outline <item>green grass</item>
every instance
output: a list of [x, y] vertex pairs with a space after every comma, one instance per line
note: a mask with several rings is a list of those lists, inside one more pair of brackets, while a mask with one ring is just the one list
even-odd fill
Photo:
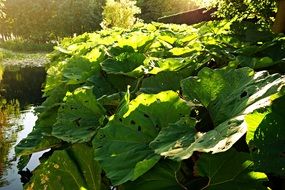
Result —
[[4, 65], [21, 65], [25, 66], [29, 65], [30, 66], [37, 65], [41, 65], [45, 64], [47, 60], [46, 57], [46, 53], [41, 52], [37, 53], [29, 53], [15, 52], [1, 48], [0, 49], [0, 63]]
[[36, 42], [29, 41], [22, 39], [15, 39], [13, 40], [9, 40], [0, 42], [0, 48], [1, 48], [15, 52], [33, 53], [38, 52], [50, 52], [53, 50], [53, 46], [56, 44], [50, 43], [34, 43]]
[[42, 65], [46, 63], [47, 62], [46, 55], [48, 53], [52, 51], [55, 44], [49, 43], [41, 43], [41, 44], [21, 39], [18, 38], [13, 40], [3, 41], [0, 42], [0, 63], [6, 65]]
[[21, 60], [26, 59], [39, 58], [46, 54], [42, 52], [36, 53], [27, 53], [15, 52], [1, 48], [0, 49], [0, 60]]

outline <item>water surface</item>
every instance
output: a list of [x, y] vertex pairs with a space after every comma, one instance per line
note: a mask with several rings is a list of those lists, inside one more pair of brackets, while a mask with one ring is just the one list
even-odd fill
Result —
[[[41, 88], [45, 78], [45, 73], [44, 68], [38, 67], [27, 67], [23, 68], [19, 67], [6, 67], [2, 73], [0, 84], [0, 190], [19, 190], [23, 189], [17, 167], [18, 160], [15, 156], [14, 146], [31, 132], [35, 123], [37, 116], [34, 111], [36, 106], [43, 102]], [[37, 154], [33, 155], [31, 160], [27, 166], [28, 169], [33, 170], [39, 163], [38, 159], [42, 152]]]

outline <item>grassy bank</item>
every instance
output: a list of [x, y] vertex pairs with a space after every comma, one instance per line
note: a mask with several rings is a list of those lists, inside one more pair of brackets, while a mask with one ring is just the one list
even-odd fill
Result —
[[31, 66], [41, 66], [45, 64], [47, 62], [46, 53], [42, 52], [34, 53], [30, 53], [16, 52], [1, 48], [0, 49], [0, 63], [4, 65], [12, 65]]
[[40, 66], [44, 65], [47, 61], [46, 54], [47, 54], [52, 51], [55, 44], [51, 43], [38, 43], [31, 41], [26, 40], [19, 38], [16, 39], [4, 41], [0, 41], [0, 63], [4, 65], [8, 65], [33, 66]]
[[10, 40], [4, 41], [0, 41], [0, 48], [1, 48], [15, 52], [29, 53], [44, 52], [49, 52], [53, 50], [53, 46], [56, 44], [50, 43], [38, 43], [31, 41], [26, 40], [17, 38], [17, 39]]

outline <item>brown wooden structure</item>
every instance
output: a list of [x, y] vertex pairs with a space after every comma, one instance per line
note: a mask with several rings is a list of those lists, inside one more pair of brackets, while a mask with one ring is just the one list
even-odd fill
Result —
[[158, 21], [159, 22], [166, 23], [183, 24], [187, 24], [189, 25], [199, 23], [205, 21], [218, 20], [218, 18], [214, 17], [213, 14], [217, 9], [212, 9], [208, 10], [204, 8], [200, 8], [200, 9], [193, 10], [176, 14], [159, 18]]

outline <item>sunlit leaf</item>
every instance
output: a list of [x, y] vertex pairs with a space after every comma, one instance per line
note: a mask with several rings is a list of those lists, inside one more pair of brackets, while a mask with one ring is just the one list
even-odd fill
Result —
[[56, 151], [34, 171], [34, 175], [29, 183], [25, 185], [25, 189], [45, 189], [49, 190], [60, 189], [78, 189], [78, 190], [83, 188], [88, 189], [100, 190], [102, 185], [101, 178], [101, 170], [100, 166], [97, 162], [93, 160], [93, 155], [91, 147], [83, 144], [76, 144], [71, 147], [65, 150], [58, 150]]
[[150, 65], [151, 69], [149, 72], [146, 73], [151, 74], [156, 74], [163, 71], [178, 71], [190, 65], [194, 67], [195, 69], [196, 65], [197, 64], [190, 59], [184, 58], [168, 58], [166, 59], [160, 59], [152, 61]]
[[62, 72], [63, 76], [63, 81], [67, 83], [68, 84], [78, 84], [86, 82], [86, 81], [92, 74], [100, 72], [99, 71], [99, 64], [95, 63], [96, 64], [92, 64], [88, 59], [80, 57], [74, 57], [70, 59], [64, 68]]
[[[169, 136], [175, 136], [176, 131], [172, 126], [168, 130], [162, 130], [156, 139], [151, 144], [154, 150], [161, 155], [170, 157], [178, 160], [187, 159], [192, 156], [195, 151], [216, 153], [225, 151], [232, 147], [247, 131], [247, 125], [244, 120], [245, 115], [265, 106], [269, 106], [272, 102], [271, 97], [277, 93], [285, 83], [285, 79], [279, 75], [270, 75], [265, 72], [254, 73], [251, 69], [245, 68], [234, 70], [213, 70], [206, 68], [199, 72], [198, 77], [191, 77], [182, 81], [183, 95], [194, 101], [200, 101], [207, 109], [214, 124], [214, 128], [206, 132], [197, 132], [195, 133], [191, 130], [185, 131], [185, 136], [187, 135], [188, 139], [182, 141], [184, 134], [177, 135], [177, 139], [169, 138]], [[159, 143], [164, 141], [164, 145]], [[168, 147], [171, 143], [173, 147]]]
[[141, 94], [135, 99], [125, 105], [120, 106], [121, 109], [115, 114], [113, 119], [102, 129], [101, 128], [93, 142], [95, 150], [95, 159], [99, 161], [107, 175], [107, 177], [111, 179], [113, 185], [118, 185], [130, 180], [133, 181], [142, 175], [154, 166], [161, 157], [157, 155], [150, 149], [148, 144], [155, 138], [161, 128], [167, 127], [169, 123], [175, 122], [181, 117], [189, 113], [190, 108], [175, 92], [169, 91], [149, 95], [145, 94]]
[[108, 73], [111, 74], [120, 74], [129, 76], [133, 77], [137, 77], [141, 76], [144, 72], [143, 65], [145, 57], [143, 54], [137, 53], [130, 53], [128, 54], [122, 54], [115, 59], [108, 59], [101, 63], [102, 69], [103, 70]]
[[206, 68], [199, 72], [198, 77], [190, 77], [189, 79], [185, 79], [182, 83], [182, 87], [184, 96], [189, 98], [192, 100], [199, 100], [209, 111], [215, 125], [219, 124], [235, 116], [240, 115], [245, 112], [249, 113], [258, 108], [270, 104], [270, 99], [266, 101], [270, 96], [278, 92], [281, 87], [285, 85], [285, 79], [278, 74], [271, 75], [267, 72], [264, 71], [255, 73], [252, 69], [247, 68], [243, 68], [235, 70], [222, 70], [224, 69], [214, 70]]

